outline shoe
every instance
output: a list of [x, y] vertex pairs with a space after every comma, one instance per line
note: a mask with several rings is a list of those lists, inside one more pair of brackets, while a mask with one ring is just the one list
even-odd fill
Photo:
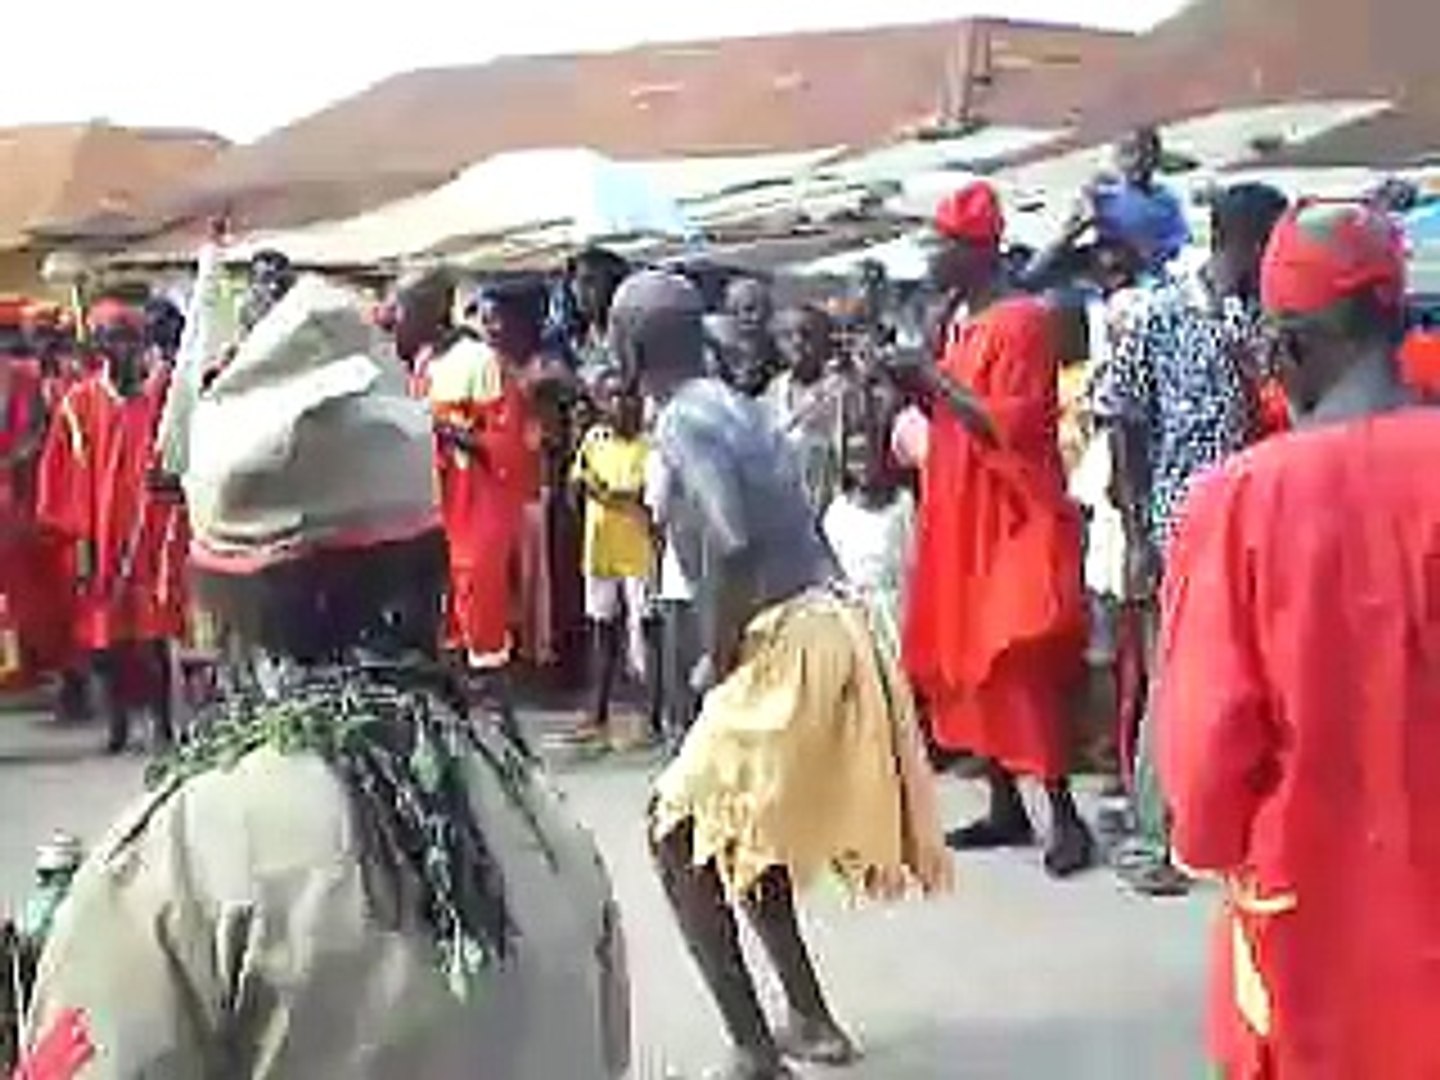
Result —
[[1012, 821], [1003, 821], [987, 816], [967, 826], [946, 832], [945, 843], [952, 850], [991, 850], [1005, 848], [1020, 848], [1032, 846], [1034, 842], [1033, 826], [1023, 818]]
[[1095, 862], [1095, 841], [1090, 831], [1083, 822], [1076, 820], [1056, 829], [1044, 857], [1045, 870], [1052, 878], [1063, 879], [1090, 868]]

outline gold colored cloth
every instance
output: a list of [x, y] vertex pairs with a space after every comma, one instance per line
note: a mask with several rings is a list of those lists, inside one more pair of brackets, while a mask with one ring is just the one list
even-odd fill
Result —
[[686, 821], [693, 821], [695, 865], [715, 861], [728, 893], [734, 898], [747, 893], [768, 868], [785, 865], [800, 888], [830, 869], [856, 894], [890, 898], [916, 887], [927, 893], [949, 887], [952, 863], [943, 843], [932, 773], [926, 761], [909, 690], [858, 602], [818, 589], [764, 611], [747, 626], [738, 667], [705, 697], [701, 714], [675, 761], [657, 778], [653, 828], [661, 839]]

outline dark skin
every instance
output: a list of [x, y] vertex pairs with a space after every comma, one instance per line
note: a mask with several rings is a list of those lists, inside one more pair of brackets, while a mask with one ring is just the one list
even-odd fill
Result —
[[[144, 368], [145, 342], [143, 329], [137, 324], [119, 323], [98, 328], [92, 333], [91, 344], [104, 363], [106, 376], [118, 395], [126, 399], [134, 398], [142, 392], [146, 373]], [[78, 552], [77, 578], [82, 584], [89, 581], [95, 569], [95, 555], [91, 542], [81, 542]]]
[[[966, 304], [972, 313], [979, 313], [1006, 294], [997, 248], [947, 238], [937, 238], [931, 256], [930, 269], [931, 279], [943, 296], [942, 325], [947, 325], [956, 310]], [[923, 357], [898, 353], [891, 358], [889, 371], [903, 391], [930, 402], [949, 408], [972, 435], [987, 445], [994, 445], [999, 438], [992, 420], [974, 393]]]
[[[932, 252], [931, 279], [946, 297], [944, 309], [945, 323], [963, 303], [974, 316], [1004, 297], [1006, 288], [998, 247], [942, 238]], [[947, 834], [948, 845], [959, 850], [1029, 845], [1034, 834], [1014, 777], [996, 761], [986, 762], [990, 791], [990, 810], [985, 818]], [[931, 364], [905, 369], [899, 383], [935, 406], [949, 408], [983, 447], [998, 447], [999, 435], [983, 404], [972, 391]], [[1061, 777], [1047, 784], [1052, 816], [1052, 831], [1045, 857], [1046, 869], [1055, 877], [1069, 876], [1089, 865], [1093, 857], [1093, 841], [1077, 810], [1067, 779]]]
[[[425, 350], [437, 348], [454, 333], [451, 318], [454, 301], [454, 281], [449, 275], [441, 271], [429, 271], [408, 277], [399, 283], [393, 296], [395, 316], [392, 332], [398, 354], [407, 365], [413, 366]], [[478, 457], [483, 449], [472, 433], [454, 424], [438, 421], [434, 427], [441, 444]]]
[[[0, 469], [9, 470], [25, 465], [37, 455], [43, 442], [45, 418], [37, 400], [29, 411], [29, 428], [19, 434], [11, 451], [0, 455]], [[6, 411], [13, 391], [9, 357], [0, 354], [0, 415]]]
[[[792, 1021], [779, 1035], [771, 1030], [740, 948], [735, 918], [713, 862], [696, 867], [691, 829], [684, 825], [653, 845], [661, 879], [692, 955], [718, 1005], [735, 1048], [727, 1077], [731, 1080], [784, 1080], [793, 1076], [782, 1055], [831, 1065], [854, 1061], [857, 1052], [831, 1014], [799, 930], [790, 876], [782, 867], [769, 870], [741, 904], [781, 979]], [[738, 513], [732, 478], [713, 468], [699, 454], [686, 481], [707, 521], [707, 546], [702, 588], [708, 652], [696, 674], [696, 685], [707, 689], [733, 668], [742, 629], [760, 606], [749, 556], [751, 540]], [[658, 403], [668, 402], [684, 383], [703, 376], [703, 343], [697, 299], [691, 322], [642, 335], [625, 325], [613, 338], [622, 369]]]
[[[1099, 178], [1086, 186], [1081, 192], [1060, 235], [1033, 258], [1021, 276], [1023, 285], [1035, 291], [1054, 284], [1056, 279], [1075, 258], [1081, 239], [1097, 222], [1096, 187], [1104, 178]], [[1141, 128], [1123, 139], [1116, 148], [1116, 166], [1122, 178], [1140, 191], [1150, 192], [1154, 190], [1156, 174], [1162, 161], [1163, 149], [1158, 133], [1152, 128]]]
[[394, 295], [395, 319], [393, 330], [396, 348], [402, 360], [413, 365], [424, 349], [436, 347], [452, 331], [451, 316], [454, 300], [454, 282], [449, 276], [439, 272], [428, 272], [411, 276], [399, 282]]
[[623, 276], [623, 268], [620, 264], [599, 258], [582, 258], [577, 261], [571, 283], [571, 287], [577, 307], [587, 326], [593, 333], [604, 333], [608, 328], [609, 311], [614, 294]]
[[749, 394], [760, 394], [774, 373], [776, 358], [776, 344], [771, 334], [774, 308], [769, 289], [760, 280], [741, 278], [731, 283], [726, 292], [725, 311], [733, 320], [736, 335], [731, 366], [736, 387]]
[[[692, 687], [702, 695], [732, 671], [738, 659], [744, 628], [762, 607], [755, 585], [748, 530], [738, 514], [739, 498], [732, 493], [733, 480], [705, 458], [693, 463], [692, 489], [708, 525], [707, 561], [701, 587], [701, 625], [704, 654], [692, 677]], [[693, 365], [668, 365], [650, 370], [644, 378], [644, 390], [662, 407], [683, 384], [704, 374], [698, 355]]]
[[1401, 383], [1394, 345], [1401, 335], [1402, 315], [1377, 297], [1364, 294], [1339, 303], [1327, 311], [1303, 316], [1271, 315], [1270, 320], [1276, 370], [1300, 427], [1310, 427], [1377, 414], [1416, 403], [1418, 397]]
[[800, 385], [812, 385], [824, 375], [834, 352], [834, 330], [832, 321], [824, 311], [811, 307], [784, 310], [776, 320], [776, 335], [780, 353], [793, 377]]
[[[1121, 421], [1112, 428], [1111, 439], [1115, 466], [1114, 495], [1126, 532], [1126, 582], [1133, 596], [1147, 596], [1153, 592], [1160, 573], [1160, 558], [1150, 538], [1147, 509], [1152, 485], [1152, 463], [1149, 459], [1149, 439], [1145, 426]], [[1224, 227], [1223, 223], [1216, 221], [1212, 223], [1212, 252], [1202, 275], [1217, 305], [1222, 297], [1233, 295], [1252, 301], [1258, 296], [1260, 268], [1268, 233]]]
[[[616, 376], [604, 380], [596, 390], [596, 404], [601, 421], [609, 425], [618, 437], [628, 440], [638, 439], [643, 429], [643, 402], [637, 394], [628, 391], [623, 381]], [[583, 476], [575, 484], [580, 495], [614, 509], [621, 509], [648, 516], [643, 500], [643, 492], [617, 492], [601, 486]]]
[[1159, 169], [1163, 154], [1163, 146], [1158, 133], [1154, 128], [1142, 127], [1123, 139], [1117, 148], [1117, 166], [1122, 176], [1127, 182], [1144, 191], [1152, 191], [1155, 176]]

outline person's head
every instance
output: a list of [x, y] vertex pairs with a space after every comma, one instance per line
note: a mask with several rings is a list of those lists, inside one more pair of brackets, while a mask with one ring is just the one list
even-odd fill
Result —
[[115, 297], [103, 297], [93, 304], [86, 315], [90, 346], [102, 362], [112, 382], [123, 392], [133, 390], [143, 380], [146, 343], [146, 324], [143, 312], [125, 301]]
[[[354, 646], [386, 653], [436, 651], [446, 564], [433, 472], [431, 423], [426, 406], [408, 395], [403, 371], [359, 295], [314, 278], [303, 278], [245, 340], [196, 405], [189, 469], [183, 478], [194, 534], [192, 557], [203, 601], [219, 613], [243, 642], [305, 662], [325, 661]], [[326, 379], [326, 371], [350, 371], [358, 361], [368, 366], [372, 377], [358, 385], [353, 377]], [[288, 404], [283, 416], [267, 408], [261, 395], [281, 390]]]
[[1146, 259], [1130, 244], [1117, 236], [1101, 236], [1089, 250], [1089, 277], [1105, 296], [1136, 285], [1146, 269]]
[[73, 341], [64, 324], [64, 318], [59, 305], [35, 301], [28, 304], [24, 310], [22, 326], [30, 349], [43, 365], [50, 365], [60, 353], [73, 346]]
[[1140, 273], [1158, 272], [1182, 251], [1190, 240], [1190, 231], [1182, 202], [1166, 189], [1145, 189], [1132, 185], [1112, 185], [1097, 190], [1094, 195], [1095, 218], [1094, 224], [1098, 245], [1122, 245], [1131, 249], [1141, 262]]
[[991, 185], [983, 181], [976, 181], [953, 193], [940, 203], [934, 219], [929, 272], [932, 281], [942, 292], [968, 299], [993, 287], [1001, 268], [1000, 245], [1004, 232], [1004, 219], [998, 195]]
[[642, 432], [644, 417], [643, 400], [637, 388], [628, 382], [619, 371], [607, 371], [597, 381], [594, 391], [595, 405], [601, 419], [623, 438], [633, 438]]
[[437, 267], [409, 274], [398, 282], [388, 305], [387, 315], [397, 352], [406, 363], [413, 363], [424, 349], [437, 345], [450, 330], [455, 291], [455, 281], [448, 269]]
[[1163, 149], [1159, 132], [1152, 126], [1142, 126], [1133, 131], [1119, 142], [1116, 149], [1116, 165], [1122, 177], [1128, 182], [1143, 189], [1148, 189], [1153, 183], [1155, 174], [1161, 165]]
[[185, 326], [185, 317], [174, 303], [163, 297], [154, 297], [145, 303], [144, 313], [146, 326], [146, 345], [166, 361], [173, 360], [178, 353]]
[[23, 354], [30, 347], [25, 333], [24, 316], [25, 306], [23, 301], [0, 298], [0, 357], [7, 358]]
[[285, 296], [296, 281], [296, 274], [290, 260], [281, 252], [267, 249], [256, 253], [251, 260], [249, 266], [247, 294], [243, 306], [242, 321], [246, 329], [252, 328]]
[[575, 256], [570, 281], [570, 285], [576, 307], [588, 326], [604, 329], [608, 323], [610, 309], [615, 293], [630, 271], [628, 263], [620, 256], [606, 248], [588, 247]]
[[773, 303], [769, 287], [757, 278], [740, 276], [727, 285], [724, 302], [724, 311], [733, 317], [742, 335], [752, 339], [762, 338], [768, 335], [773, 315]]
[[513, 364], [522, 364], [534, 357], [541, 349], [548, 298], [542, 283], [529, 281], [492, 285], [481, 292], [479, 307], [479, 321], [482, 338], [502, 357]]
[[834, 326], [828, 313], [819, 307], [809, 304], [783, 310], [776, 319], [777, 344], [783, 359], [795, 379], [803, 383], [814, 382], [824, 374], [834, 353]]
[[1271, 234], [1288, 207], [1288, 199], [1272, 186], [1259, 183], [1241, 183], [1217, 193], [1211, 204], [1211, 272], [1215, 286], [1221, 295], [1258, 296], [1261, 264]]
[[1311, 203], [1286, 214], [1275, 227], [1266, 250], [1261, 273], [1261, 297], [1274, 342], [1277, 370], [1293, 412], [1300, 417], [1312, 412], [1358, 364], [1391, 364], [1404, 331], [1405, 259], [1400, 235], [1387, 215], [1356, 203]]
[[774, 373], [769, 352], [753, 348], [753, 339], [747, 337], [734, 316], [723, 312], [704, 315], [703, 321], [704, 338], [710, 372], [739, 392], [751, 396], [759, 396], [766, 390]]
[[1394, 214], [1405, 214], [1415, 209], [1420, 199], [1420, 190], [1414, 182], [1400, 177], [1388, 177], [1373, 189], [1367, 200], [1372, 207], [1383, 212]]
[[870, 496], [886, 496], [898, 489], [901, 477], [900, 470], [891, 449], [891, 435], [898, 408], [897, 397], [886, 382], [878, 380], [868, 380], [851, 389], [845, 396], [843, 418], [842, 466], [846, 489]]
[[630, 276], [617, 291], [611, 311], [609, 333], [612, 350], [627, 384], [658, 401], [665, 402], [681, 384], [705, 374], [704, 304], [700, 292], [685, 278], [673, 273], [651, 270]]

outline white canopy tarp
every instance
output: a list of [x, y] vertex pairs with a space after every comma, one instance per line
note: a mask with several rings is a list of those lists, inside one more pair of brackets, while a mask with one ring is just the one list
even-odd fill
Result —
[[920, 233], [903, 235], [889, 241], [843, 252], [792, 268], [790, 272], [800, 277], [854, 278], [858, 276], [861, 265], [866, 262], [877, 262], [884, 267], [888, 279], [896, 281], [918, 281], [926, 276], [928, 261], [927, 253]]
[[503, 152], [465, 170], [454, 180], [430, 192], [396, 201], [352, 218], [299, 229], [253, 235], [234, 253], [243, 256], [268, 247], [282, 251], [298, 263], [312, 265], [367, 265], [422, 254], [457, 239], [498, 235], [551, 224], [564, 225], [574, 242], [643, 234], [684, 238], [694, 231], [677, 201], [654, 185], [643, 165], [617, 162], [586, 148], [565, 148]]

